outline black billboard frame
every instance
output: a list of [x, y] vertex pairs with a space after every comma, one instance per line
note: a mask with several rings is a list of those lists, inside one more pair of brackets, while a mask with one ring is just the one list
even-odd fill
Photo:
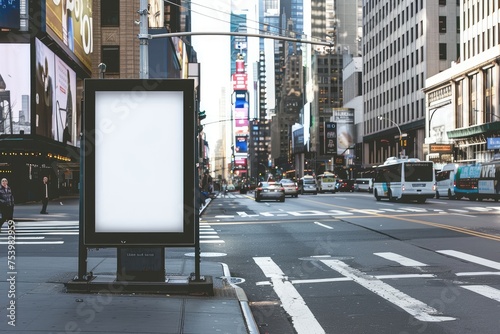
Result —
[[[196, 133], [195, 129], [196, 123], [194, 89], [194, 79], [85, 79], [84, 86], [84, 115], [82, 144], [83, 196], [84, 227], [83, 242], [86, 247], [187, 247], [195, 245], [195, 229], [197, 216], [196, 193]], [[101, 232], [96, 230], [96, 209], [99, 205], [95, 201], [97, 185], [95, 181], [96, 171], [96, 94], [100, 92], [115, 92], [145, 94], [149, 92], [181, 92], [183, 102], [183, 129], [182, 134], [183, 156], [180, 166], [183, 177], [183, 198], [182, 231], [178, 232], [127, 232], [123, 231], [111, 232]], [[166, 197], [175, 196], [176, 189], [165, 189]], [[172, 138], [170, 145], [180, 145], [180, 138]], [[151, 144], [161, 147], [170, 143], [157, 143], [153, 140]], [[146, 218], [148, 207], [140, 207], [143, 211]], [[177, 174], [169, 177], [179, 177]], [[131, 209], [123, 206], [124, 210]], [[123, 180], [123, 182], [130, 182], [130, 180]], [[145, 186], [141, 182], [141, 187]], [[139, 220], [138, 224], [142, 224]]]

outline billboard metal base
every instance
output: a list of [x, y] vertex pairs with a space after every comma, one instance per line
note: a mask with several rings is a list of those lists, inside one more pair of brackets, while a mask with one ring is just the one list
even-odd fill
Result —
[[92, 276], [88, 281], [78, 280], [72, 280], [64, 284], [68, 293], [114, 293], [118, 294], [129, 293], [158, 294], [172, 294], [199, 295], [214, 296], [214, 291], [213, 280], [212, 276], [203, 276], [198, 280], [193, 280], [191, 276], [166, 276], [165, 281], [161, 282], [120, 281], [110, 275]]

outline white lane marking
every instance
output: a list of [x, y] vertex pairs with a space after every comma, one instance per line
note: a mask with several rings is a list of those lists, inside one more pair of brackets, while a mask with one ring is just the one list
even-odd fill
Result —
[[427, 209], [420, 208], [416, 207], [402, 207], [401, 209], [412, 212], [427, 212]]
[[234, 218], [234, 216], [232, 215], [219, 215], [217, 216], [213, 217], [215, 218]]
[[[24, 237], [16, 236], [15, 240], [38, 240], [45, 239], [45, 237], [34, 237], [36, 236], [32, 237]], [[8, 237], [0, 237], [0, 240], [8, 240]]]
[[315, 224], [322, 227], [329, 229], [335, 229], [332, 227], [318, 222], [314, 222], [314, 224]]
[[357, 283], [397, 306], [421, 321], [434, 322], [440, 322], [453, 320], [457, 320], [454, 317], [440, 316], [438, 310], [408, 295], [377, 279], [373, 276], [368, 275], [356, 269], [350, 267], [343, 262], [335, 259], [324, 259], [319, 260], [329, 267], [343, 275], [352, 279]]
[[469, 211], [461, 209], [447, 209], [450, 211], [464, 213], [469, 212]]
[[[16, 240], [16, 244], [21, 244], [28, 245], [33, 244], [31, 245], [48, 244], [62, 244], [65, 242], [63, 241], [21, 241], [17, 242]], [[0, 242], [0, 245], [6, 245], [9, 243], [7, 242], [2, 242], [4, 241]]]
[[199, 235], [200, 239], [216, 239], [221, 238], [217, 235], [200, 235], [200, 237]]
[[284, 309], [289, 315], [291, 317], [293, 326], [298, 334], [306, 334], [315, 333], [319, 334], [325, 332], [312, 313], [301, 296], [293, 286], [290, 281], [286, 280], [283, 271], [268, 257], [254, 257], [253, 259], [263, 272], [266, 277], [270, 278], [273, 285], [274, 290], [280, 299]]
[[474, 292], [481, 295], [496, 301], [500, 302], [500, 290], [494, 288], [489, 286], [483, 285], [462, 285], [461, 287]]
[[275, 216], [274, 215], [273, 213], [267, 212], [261, 212], [260, 214], [264, 216], [271, 217]]
[[353, 215], [353, 213], [352, 212], [348, 212], [339, 210], [327, 210], [328, 214], [333, 215]]
[[462, 272], [460, 273], [456, 273], [456, 276], [483, 276], [496, 275], [500, 276], [500, 272]]
[[200, 243], [208, 244], [211, 243], [225, 243], [225, 241], [220, 239], [215, 239], [210, 240], [200, 240]]
[[[299, 284], [320, 283], [338, 282], [349, 281], [353, 281], [353, 279], [349, 277], [339, 277], [335, 278], [313, 279], [295, 280], [291, 280], [292, 284]], [[433, 278], [437, 275], [429, 274], [400, 274], [398, 275], [378, 275], [373, 277], [380, 279], [394, 279], [415, 278]]]
[[396, 262], [404, 266], [418, 267], [421, 266], [427, 266], [427, 264], [422, 263], [418, 261], [411, 259], [395, 253], [389, 252], [378, 252], [380, 253], [375, 253], [373, 254], [384, 258], [388, 260]]
[[392, 279], [411, 278], [433, 278], [437, 276], [433, 274], [398, 274], [396, 275], [377, 275], [373, 277], [376, 277], [378, 279]]
[[322, 215], [326, 215], [327, 213], [320, 211], [312, 210], [309, 210], [305, 211], [298, 211], [294, 212], [292, 211], [288, 213], [292, 215], [295, 216], [309, 216]]
[[436, 252], [454, 257], [471, 262], [498, 270], [500, 270], [500, 263], [465, 253], [457, 251], [451, 250], [441, 250]]

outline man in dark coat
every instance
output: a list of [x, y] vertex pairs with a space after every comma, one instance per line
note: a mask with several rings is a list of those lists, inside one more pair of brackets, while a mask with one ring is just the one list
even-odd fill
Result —
[[14, 198], [11, 189], [8, 185], [8, 181], [5, 177], [1, 180], [0, 191], [0, 212], [2, 216], [0, 223], [0, 228], [5, 221], [13, 220], [14, 202]]
[[43, 177], [42, 194], [42, 209], [40, 213], [41, 214], [48, 214], [47, 209], [47, 207], [49, 199], [49, 192], [48, 177], [44, 176], [46, 177]]

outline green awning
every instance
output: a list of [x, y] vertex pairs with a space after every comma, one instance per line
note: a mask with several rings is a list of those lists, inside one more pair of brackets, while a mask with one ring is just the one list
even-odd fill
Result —
[[495, 122], [487, 123], [466, 128], [457, 129], [455, 130], [447, 131], [447, 135], [449, 139], [454, 139], [470, 137], [476, 135], [487, 133], [496, 132], [500, 131], [500, 120]]

